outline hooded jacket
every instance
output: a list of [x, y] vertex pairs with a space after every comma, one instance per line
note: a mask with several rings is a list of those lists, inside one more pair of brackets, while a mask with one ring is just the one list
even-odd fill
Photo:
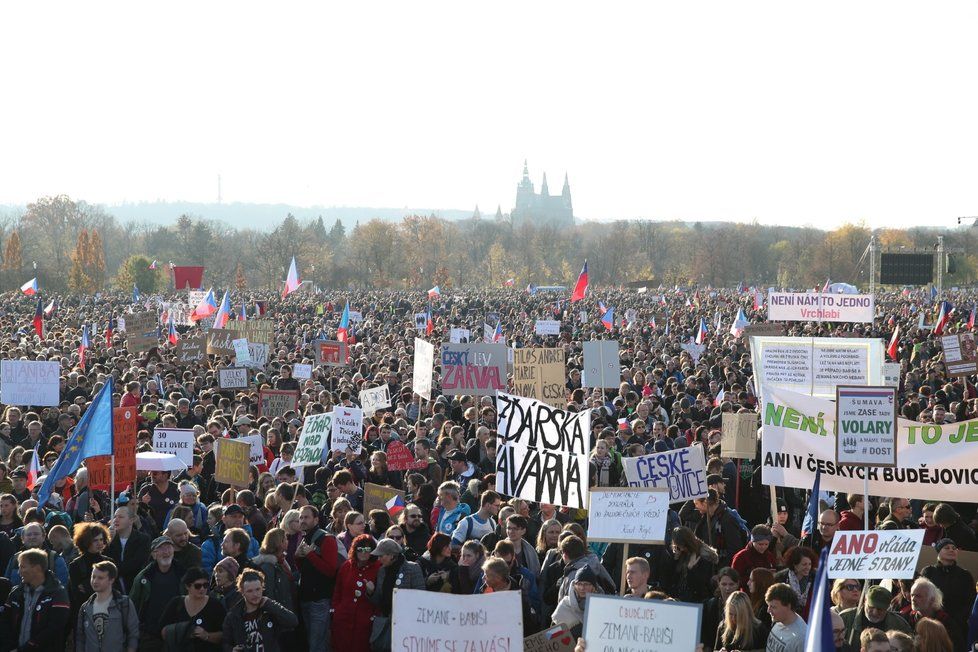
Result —
[[107, 610], [107, 620], [103, 625], [101, 639], [95, 628], [94, 611], [95, 594], [91, 595], [82, 605], [79, 611], [77, 626], [75, 632], [76, 652], [105, 652], [138, 648], [140, 625], [137, 612], [131, 600], [117, 591], [114, 591]]

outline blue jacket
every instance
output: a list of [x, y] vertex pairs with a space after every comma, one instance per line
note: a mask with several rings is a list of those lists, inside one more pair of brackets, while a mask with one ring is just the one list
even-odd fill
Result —
[[[66, 587], [70, 584], [67, 564], [61, 556], [49, 550], [45, 550], [49, 557], [49, 562], [51, 557], [53, 557], [53, 565], [49, 563], [49, 567], [62, 586]], [[22, 579], [20, 575], [16, 557], [16, 555], [10, 559], [4, 575], [11, 583], [12, 587], [17, 587], [22, 583]]]
[[[211, 574], [215, 565], [225, 556], [222, 550], [222, 545], [225, 529], [223, 525], [219, 525], [215, 530], [214, 534], [205, 540], [201, 546], [202, 558], [201, 566], [204, 571]], [[251, 526], [246, 524], [242, 527], [251, 537], [250, 545], [247, 554], [249, 558], [259, 555], [259, 543], [254, 536]]]

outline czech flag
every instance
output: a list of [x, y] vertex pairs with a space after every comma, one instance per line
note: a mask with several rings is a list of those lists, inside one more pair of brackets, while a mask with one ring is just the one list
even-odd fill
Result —
[[213, 328], [218, 329], [224, 329], [230, 318], [231, 312], [231, 308], [228, 295], [228, 291], [224, 292], [220, 305], [216, 314]]
[[970, 330], [974, 329], [975, 325], [976, 317], [976, 310], [974, 306], [969, 315], [968, 323], [967, 324], [967, 328]]
[[654, 316], [650, 318], [649, 326], [654, 330], [658, 327]]
[[695, 340], [695, 344], [704, 344], [707, 338], [708, 328], [704, 318], [701, 317], [697, 334]]
[[21, 291], [25, 294], [29, 296], [35, 295], [38, 291], [38, 286], [37, 279], [36, 277], [21, 286]]
[[614, 327], [614, 316], [613, 312], [614, 308], [612, 307], [607, 309], [604, 313], [602, 317], [601, 322], [605, 327], [608, 331], [612, 331]]
[[764, 295], [759, 291], [754, 292], [753, 310], [757, 311], [763, 307], [764, 303]]
[[830, 288], [830, 281], [828, 277], [825, 283], [822, 288], [821, 292], [825, 293], [829, 292]]
[[152, 270], [156, 270], [157, 268], [158, 261], [154, 259], [147, 269]]
[[396, 494], [385, 503], [386, 509], [391, 516], [396, 516], [405, 509], [405, 503], [403, 497], [398, 494]]
[[238, 317], [239, 320], [243, 321], [247, 321], [246, 305], [242, 304], [241, 306], [240, 313]]
[[189, 318], [193, 321], [198, 321], [215, 313], [218, 309], [212, 289], [210, 288], [204, 298], [191, 314]]
[[952, 305], [946, 301], [942, 301], [940, 305], [940, 310], [934, 326], [934, 335], [941, 335], [950, 322], [953, 309]]
[[171, 313], [167, 322], [168, 330], [168, 340], [171, 345], [176, 345], [179, 340], [179, 336], [177, 331]]
[[434, 326], [433, 317], [431, 311], [430, 305], [429, 304], [426, 314], [426, 335], [431, 335], [434, 331]]
[[293, 255], [285, 283], [285, 286], [282, 297], [284, 298], [299, 288], [300, 282], [297, 271], [295, 258]]
[[27, 488], [32, 491], [40, 475], [39, 442], [35, 446], [27, 474]]
[[501, 326], [501, 322], [497, 322], [493, 335], [492, 342], [497, 343], [503, 340], [503, 334]]
[[526, 288], [526, 291], [528, 295], [533, 296], [536, 294], [537, 288], [532, 284], [528, 284]]
[[87, 325], [83, 325], [80, 343], [78, 348], [79, 364], [84, 370], [86, 367], [86, 363], [85, 358], [87, 349], [90, 347], [89, 330]]
[[515, 279], [513, 278], [509, 278], [504, 282], [504, 286], [507, 287], [513, 287], [515, 284]]
[[39, 339], [43, 339], [43, 311], [41, 298], [39, 297], [37, 301], [35, 313], [33, 320], [34, 329]]
[[441, 294], [440, 287], [437, 285], [432, 288], [428, 290], [428, 298], [431, 299], [431, 298], [440, 297]]
[[599, 300], [597, 304], [598, 309], [601, 315], [604, 315], [608, 310], [608, 309], [603, 302]]
[[899, 326], [897, 326], [893, 333], [886, 351], [889, 356], [892, 360], [897, 360], [899, 337]]
[[[343, 311], [337, 331], [337, 340], [341, 342], [347, 342], [349, 334], [350, 315], [349, 308], [349, 301], [347, 301]], [[430, 312], [429, 314], [428, 320], [430, 323]]]
[[731, 335], [738, 338], [743, 334], [745, 328], [750, 325], [750, 323], [745, 314], [742, 308], [739, 308], [737, 315], [730, 329]]
[[53, 313], [55, 309], [55, 300], [52, 298], [48, 305], [44, 309], [44, 313], [45, 317], [50, 317]]
[[585, 260], [571, 296], [571, 302], [575, 302], [584, 298], [588, 287], [588, 265], [587, 260]]
[[823, 548], [818, 566], [814, 583], [814, 589], [809, 614], [809, 620], [804, 649], [811, 652], [834, 652], [835, 648], [831, 614], [830, 583], [827, 578], [828, 570], [828, 556], [830, 545]]
[[105, 333], [106, 343], [107, 348], [112, 346], [112, 339], [115, 326], [115, 322], [114, 317], [110, 314]]

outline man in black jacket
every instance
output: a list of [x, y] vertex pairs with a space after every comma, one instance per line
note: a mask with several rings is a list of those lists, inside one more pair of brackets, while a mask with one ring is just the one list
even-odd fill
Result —
[[136, 575], [149, 563], [150, 551], [150, 538], [136, 528], [131, 503], [127, 503], [118, 506], [113, 517], [111, 529], [112, 539], [105, 554], [117, 564], [119, 571], [119, 577], [123, 584], [125, 592], [130, 592]]
[[[31, 549], [18, 554], [18, 569], [23, 581], [10, 594], [0, 611], [0, 635], [9, 649], [24, 650], [30, 649], [45, 650], [63, 649], [70, 616], [70, 605], [67, 591], [48, 569], [48, 557], [43, 551]], [[26, 613], [32, 614], [24, 623], [24, 617]]]
[[944, 608], [958, 623], [968, 623], [976, 595], [975, 579], [968, 570], [957, 565], [958, 547], [952, 538], [943, 538], [934, 543], [938, 556], [936, 564], [926, 567], [921, 571], [921, 575], [932, 582], [942, 591]]

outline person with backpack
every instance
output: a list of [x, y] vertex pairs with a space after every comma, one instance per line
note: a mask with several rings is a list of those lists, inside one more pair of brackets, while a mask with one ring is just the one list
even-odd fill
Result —
[[446, 481], [439, 486], [438, 493], [439, 505], [431, 512], [431, 523], [434, 531], [443, 533], [452, 536], [459, 522], [471, 513], [471, 509], [468, 504], [461, 501], [461, 488], [455, 481]]
[[80, 605], [75, 633], [75, 652], [100, 652], [104, 650], [123, 650], [133, 652], [137, 649], [139, 638], [139, 618], [135, 607], [129, 597], [112, 588], [119, 576], [118, 569], [112, 561], [100, 561], [92, 567], [90, 583], [94, 593]]
[[309, 643], [309, 652], [325, 652], [330, 638], [330, 612], [337, 571], [342, 560], [339, 551], [336, 537], [319, 528], [319, 510], [313, 505], [304, 505], [300, 511], [300, 525], [304, 534], [295, 553], [295, 557], [299, 572], [298, 598], [304, 625]]
[[495, 531], [495, 519], [499, 512], [502, 501], [501, 496], [494, 491], [487, 491], [482, 494], [480, 502], [480, 509], [475, 513], [461, 519], [452, 535], [452, 549], [459, 549], [467, 540], [479, 540], [484, 536]]
[[[66, 587], [70, 585], [68, 567], [64, 558], [49, 548], [45, 540], [44, 531], [41, 525], [37, 523], [29, 523], [22, 528], [21, 535], [22, 551], [36, 549], [41, 551], [47, 555], [47, 570], [51, 571], [62, 585]], [[14, 587], [18, 586], [22, 581], [18, 568], [16, 554], [9, 561], [4, 575]]]

